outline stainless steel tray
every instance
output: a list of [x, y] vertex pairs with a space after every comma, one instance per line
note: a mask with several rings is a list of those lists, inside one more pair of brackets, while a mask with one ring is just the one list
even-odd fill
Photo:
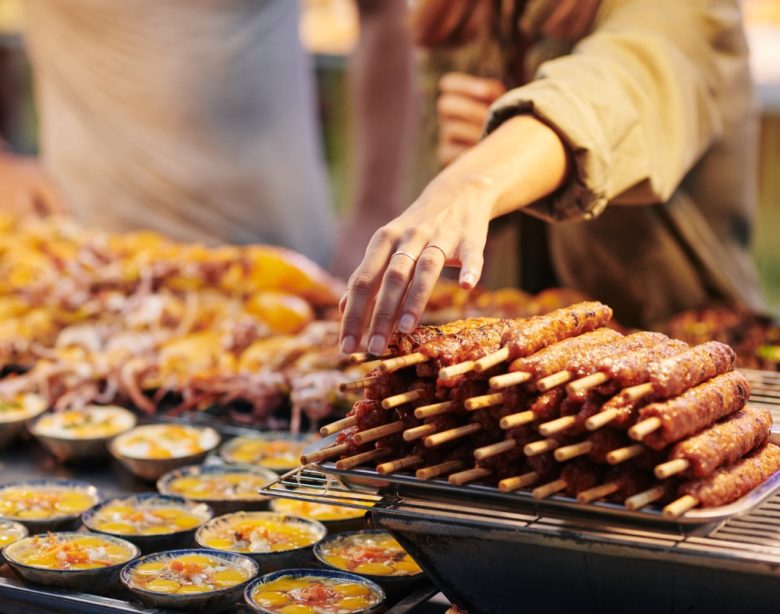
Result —
[[[758, 487], [733, 503], [724, 506], [692, 510], [676, 518], [666, 518], [659, 507], [651, 506], [633, 512], [618, 504], [601, 502], [583, 504], [570, 497], [558, 495], [539, 500], [532, 497], [530, 489], [505, 493], [492, 486], [478, 485], [455, 486], [443, 479], [421, 480], [410, 474], [401, 472], [380, 476], [374, 469], [358, 468], [350, 470], [338, 470], [332, 461], [311, 466], [327, 475], [338, 478], [338, 482], [321, 484], [322, 496], [274, 488], [274, 483], [262, 489], [265, 494], [318, 501], [332, 501], [337, 498], [341, 486], [370, 496], [364, 501], [345, 501], [341, 504], [351, 507], [366, 508], [374, 504], [378, 496], [392, 492], [392, 487], [410, 489], [442, 498], [465, 499], [472, 503], [488, 506], [498, 503], [507, 508], [539, 514], [561, 511], [602, 515], [634, 522], [648, 522], [672, 525], [702, 525], [720, 522], [748, 511], [766, 499], [780, 487], [780, 470]], [[304, 452], [310, 454], [332, 444], [338, 435], [333, 435], [312, 443]], [[780, 431], [773, 430], [770, 439], [774, 443], [780, 442]], [[303, 480], [300, 485], [308, 486], [307, 480]], [[367, 488], [374, 489], [375, 493], [367, 493]]]

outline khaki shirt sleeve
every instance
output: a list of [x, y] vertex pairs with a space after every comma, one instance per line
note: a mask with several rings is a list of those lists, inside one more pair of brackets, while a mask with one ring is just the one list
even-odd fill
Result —
[[694, 164], [721, 133], [719, 97], [724, 95], [720, 73], [723, 63], [744, 61], [747, 52], [741, 32], [741, 16], [737, 0], [696, 1], [692, 0], [604, 0], [595, 22], [593, 32], [576, 45], [572, 54], [542, 63], [533, 81], [504, 95], [494, 105], [486, 128], [489, 133], [513, 115], [531, 113], [555, 129], [569, 147], [574, 167], [568, 183], [555, 195], [532, 206], [528, 211], [551, 221], [589, 219], [599, 214], [609, 204], [649, 204], [667, 201]]

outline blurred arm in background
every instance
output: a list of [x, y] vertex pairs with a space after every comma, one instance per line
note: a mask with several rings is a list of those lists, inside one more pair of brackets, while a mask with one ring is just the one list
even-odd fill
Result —
[[336, 274], [346, 278], [362, 259], [367, 244], [375, 230], [398, 215], [406, 206], [404, 195], [406, 165], [409, 157], [415, 120], [416, 98], [413, 52], [405, 0], [357, 0], [360, 22], [360, 40], [351, 60], [350, 75], [352, 123], [351, 175], [354, 179], [350, 191], [352, 203], [341, 229], [341, 236], [332, 268]]

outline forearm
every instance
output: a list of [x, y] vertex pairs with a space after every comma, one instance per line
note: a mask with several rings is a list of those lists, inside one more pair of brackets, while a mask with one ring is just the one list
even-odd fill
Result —
[[551, 194], [562, 185], [568, 174], [568, 154], [562, 141], [552, 129], [530, 115], [521, 115], [509, 119], [477, 145], [466, 152], [440, 174], [436, 181], [450, 181], [477, 184], [484, 193], [483, 205], [490, 208], [491, 219], [527, 206]]
[[404, 204], [402, 194], [405, 164], [408, 159], [413, 125], [415, 95], [412, 45], [406, 17], [406, 3], [402, 0], [360, 1], [361, 29], [360, 41], [351, 64], [351, 95], [353, 112], [352, 133], [352, 159], [354, 183], [351, 187], [353, 214], [387, 220], [398, 214]]

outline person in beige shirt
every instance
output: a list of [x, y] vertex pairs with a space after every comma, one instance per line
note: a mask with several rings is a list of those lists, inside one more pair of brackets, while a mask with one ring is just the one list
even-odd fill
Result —
[[[492, 81], [461, 75], [449, 75], [439, 100], [441, 155], [452, 160], [405, 212], [375, 233], [342, 301], [342, 350], [354, 351], [367, 329], [368, 351], [381, 354], [393, 329], [409, 332], [418, 322], [434, 284], [444, 265], [460, 266], [460, 285], [472, 289], [481, 275], [485, 242], [491, 220], [520, 210], [547, 221], [548, 254], [559, 282], [610, 303], [626, 324], [647, 324], [682, 310], [720, 299], [757, 309], [763, 304], [748, 249], [755, 202], [757, 107], [751, 83], [738, 1], [622, 0], [463, 1], [447, 3], [419, 2], [419, 11], [447, 8], [426, 32], [432, 39], [451, 22], [452, 28], [438, 40], [450, 44], [487, 34], [507, 63], [500, 77], [509, 90], [491, 102], [503, 89]], [[542, 267], [542, 260], [531, 260], [527, 265]]]
[[6, 154], [0, 158], [0, 207], [17, 213], [69, 211], [82, 224], [116, 232], [150, 228], [178, 240], [211, 243], [265, 242], [294, 249], [325, 265], [332, 258], [333, 230], [324, 161], [321, 156], [311, 65], [298, 40], [298, 2], [285, 0], [25, 0], [25, 38], [33, 69], [42, 167]]

